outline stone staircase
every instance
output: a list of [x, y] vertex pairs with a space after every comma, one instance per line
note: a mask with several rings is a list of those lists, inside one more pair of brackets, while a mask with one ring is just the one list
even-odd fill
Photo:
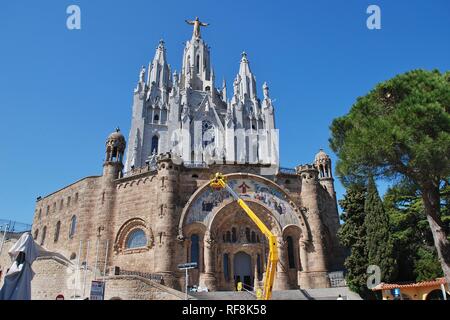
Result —
[[[362, 300], [357, 294], [352, 292], [346, 287], [340, 287], [338, 288], [308, 289], [286, 290], [273, 291], [272, 296], [272, 300], [336, 300], [340, 294], [344, 300]], [[218, 291], [214, 292], [191, 292], [190, 295], [199, 300], [256, 300], [256, 297], [251, 293], [244, 291], [240, 292], [234, 291]]]

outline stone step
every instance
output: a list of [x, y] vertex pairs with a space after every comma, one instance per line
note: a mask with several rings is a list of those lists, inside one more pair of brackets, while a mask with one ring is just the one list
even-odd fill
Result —
[[[272, 300], [336, 300], [340, 294], [343, 300], [362, 300], [357, 294], [352, 292], [346, 287], [341, 287], [339, 288], [309, 289], [283, 290], [273, 291], [272, 296]], [[234, 291], [218, 291], [214, 292], [190, 292], [191, 296], [199, 300], [256, 300], [256, 298], [253, 294], [244, 291], [240, 292]]]

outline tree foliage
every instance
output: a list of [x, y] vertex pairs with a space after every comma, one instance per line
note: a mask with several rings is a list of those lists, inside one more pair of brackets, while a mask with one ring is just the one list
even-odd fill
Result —
[[415, 70], [395, 77], [378, 85], [364, 97], [358, 98], [348, 114], [334, 120], [331, 126], [332, 136], [330, 140], [331, 149], [338, 155], [337, 172], [345, 185], [361, 181], [371, 174], [391, 179], [406, 179], [416, 186], [422, 198], [425, 212], [441, 264], [448, 282], [450, 283], [450, 244], [447, 237], [449, 232], [441, 218], [441, 202], [440, 187], [450, 175], [450, 73], [442, 74], [438, 71]]
[[396, 277], [396, 262], [394, 256], [394, 248], [393, 239], [391, 235], [389, 218], [384, 209], [382, 201], [378, 193], [373, 177], [371, 175], [368, 180], [367, 193], [364, 209], [365, 213], [365, 218], [364, 222], [367, 235], [367, 247], [368, 261], [370, 265], [376, 265], [380, 267], [381, 271], [381, 281], [389, 283]]
[[[407, 181], [403, 181], [388, 189], [384, 197], [384, 203], [385, 209], [389, 216], [394, 243], [396, 257], [398, 270], [397, 282], [410, 281], [419, 281], [428, 280], [443, 276], [442, 269], [438, 260], [436, 250], [433, 244], [433, 237], [427, 221], [422, 200], [415, 186]], [[441, 215], [443, 222], [449, 225], [450, 219], [450, 213], [448, 209], [449, 203], [445, 200], [449, 189], [448, 185], [444, 185], [441, 189], [441, 194], [442, 204]]]
[[357, 293], [362, 297], [366, 299], [374, 298], [374, 294], [367, 288], [367, 274], [368, 260], [365, 221], [364, 207], [365, 203], [366, 195], [365, 187], [360, 185], [353, 185], [348, 188], [344, 198], [338, 202], [343, 210], [341, 218], [344, 222], [338, 233], [338, 237], [342, 245], [350, 249], [350, 253], [344, 264], [347, 271], [346, 280], [350, 289]]

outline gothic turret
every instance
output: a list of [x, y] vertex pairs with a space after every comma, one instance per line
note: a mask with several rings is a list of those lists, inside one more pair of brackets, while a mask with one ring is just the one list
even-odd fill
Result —
[[319, 172], [319, 180], [321, 184], [327, 191], [333, 199], [335, 198], [334, 181], [332, 174], [331, 159], [321, 148], [320, 151], [316, 154], [314, 162], [314, 166], [316, 167]]
[[171, 87], [171, 74], [170, 67], [167, 63], [166, 54], [166, 50], [164, 46], [164, 41], [160, 40], [153, 60], [149, 65], [149, 69], [148, 78], [147, 82], [150, 89], [148, 95], [147, 99], [156, 104], [163, 105], [167, 103], [168, 93]]
[[240, 87], [239, 94], [240, 92], [240, 97], [244, 102], [248, 99], [256, 100], [256, 82], [255, 78], [250, 69], [249, 63], [246, 52], [243, 52], [242, 54], [239, 71], [239, 75], [241, 80], [240, 83]]
[[106, 155], [105, 160], [103, 165], [104, 169], [103, 172], [103, 176], [108, 176], [113, 179], [115, 179], [119, 177], [123, 168], [123, 164], [122, 162], [126, 144], [125, 139], [121, 132], [119, 128], [117, 128], [116, 131], [109, 135], [106, 141]]

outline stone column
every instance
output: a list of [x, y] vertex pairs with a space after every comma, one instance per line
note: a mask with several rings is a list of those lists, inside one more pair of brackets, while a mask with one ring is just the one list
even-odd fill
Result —
[[158, 157], [158, 183], [161, 191], [160, 196], [160, 201], [159, 205], [163, 205], [163, 211], [156, 223], [156, 233], [158, 237], [161, 236], [161, 242], [156, 247], [155, 255], [157, 272], [163, 274], [164, 284], [173, 288], [178, 289], [179, 284], [175, 276], [177, 269], [176, 265], [179, 261], [179, 257], [176, 252], [177, 231], [176, 228], [176, 217], [178, 186], [178, 172], [174, 169], [175, 166], [171, 160], [169, 153]]
[[257, 260], [257, 253], [253, 253], [252, 256], [252, 260], [254, 273], [254, 277], [253, 286], [255, 290], [259, 287], [258, 275]]
[[308, 271], [308, 264], [306, 248], [307, 246], [307, 242], [300, 240], [299, 243], [300, 263], [301, 268], [299, 269], [298, 274], [298, 285], [302, 288], [304, 287], [309, 289], [310, 285], [307, 277], [303, 276], [306, 275]]
[[204, 252], [204, 262], [205, 268], [204, 272], [200, 276], [200, 285], [207, 287], [211, 291], [215, 291], [217, 288], [216, 284], [217, 280], [215, 276], [215, 263], [214, 259], [215, 255], [214, 253], [215, 245], [215, 241], [211, 237], [210, 233], [207, 231], [204, 237], [204, 246], [203, 244]]
[[286, 248], [287, 244], [282, 238], [278, 239], [278, 252], [279, 260], [277, 266], [277, 272], [276, 274], [274, 286], [274, 290], [288, 290], [289, 288], [288, 266], [287, 256], [287, 252]]
[[307, 282], [309, 282], [309, 285], [314, 288], [322, 288], [330, 286], [327, 273], [328, 269], [326, 256], [326, 252], [324, 247], [323, 230], [323, 222], [321, 219], [322, 212], [319, 211], [318, 196], [319, 188], [318, 173], [316, 168], [310, 165], [306, 165], [297, 167], [297, 173], [300, 177], [302, 183], [301, 196], [303, 210], [311, 230], [311, 240], [307, 245], [306, 249], [307, 255], [307, 271], [303, 271], [302, 278], [307, 277], [310, 279], [302, 283], [302, 287], [306, 288]]
[[230, 280], [229, 278], [230, 289], [233, 288], [234, 288], [235, 291], [234, 282], [234, 253], [229, 252], [229, 264], [230, 262], [229, 269], [229, 274]]

